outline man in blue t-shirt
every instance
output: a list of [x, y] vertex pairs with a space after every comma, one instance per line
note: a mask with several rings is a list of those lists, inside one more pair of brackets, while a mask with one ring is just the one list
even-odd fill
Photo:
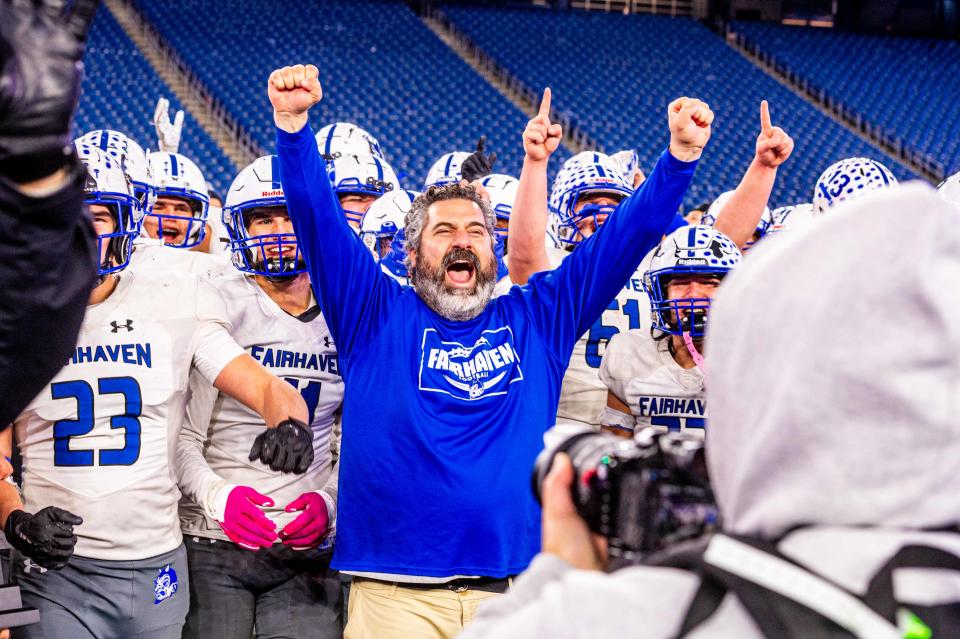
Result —
[[[544, 433], [554, 422], [562, 377], [575, 343], [607, 306], [673, 220], [709, 135], [713, 114], [703, 102], [682, 98], [669, 106], [670, 143], [641, 189], [621, 203], [604, 226], [555, 270], [534, 275], [526, 285], [495, 299], [494, 213], [472, 187], [454, 185], [430, 189], [416, 200], [404, 223], [412, 287], [405, 287], [383, 274], [360, 239], [345, 222], [307, 122], [307, 110], [321, 99], [317, 67], [297, 65], [273, 71], [267, 85], [276, 123], [281, 179], [292, 219], [323, 312], [338, 349], [345, 389], [335, 567], [354, 576], [345, 637], [452, 637], [472, 616], [479, 599], [504, 590], [509, 577], [523, 570], [540, 548], [539, 510], [529, 487], [530, 472]], [[544, 146], [553, 151], [557, 144], [544, 138]]]

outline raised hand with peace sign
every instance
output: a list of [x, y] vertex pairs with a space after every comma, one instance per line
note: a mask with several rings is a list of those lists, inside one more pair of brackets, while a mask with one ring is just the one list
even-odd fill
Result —
[[787, 160], [792, 152], [794, 145], [792, 138], [781, 128], [772, 126], [767, 100], [762, 100], [761, 105], [761, 131], [756, 144], [756, 159], [763, 167], [775, 169]]
[[537, 115], [529, 121], [523, 133], [523, 142], [526, 159], [537, 162], [544, 162], [558, 148], [563, 134], [562, 127], [558, 124], [553, 124], [550, 119], [551, 103], [551, 91], [549, 87], [544, 90], [543, 97]]

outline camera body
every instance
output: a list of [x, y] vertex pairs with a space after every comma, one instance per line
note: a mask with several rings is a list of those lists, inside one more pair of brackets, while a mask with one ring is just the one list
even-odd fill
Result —
[[574, 434], [554, 448], [542, 451], [536, 462], [533, 479], [535, 493], [539, 500], [542, 484], [556, 455], [562, 452], [570, 456], [574, 470], [572, 497], [578, 512], [592, 531], [607, 538], [610, 558], [628, 561], [637, 561], [670, 545], [712, 532], [719, 528], [719, 515], [707, 473], [702, 439], [681, 433], [665, 433], [649, 428], [637, 432], [632, 440], [593, 431]]

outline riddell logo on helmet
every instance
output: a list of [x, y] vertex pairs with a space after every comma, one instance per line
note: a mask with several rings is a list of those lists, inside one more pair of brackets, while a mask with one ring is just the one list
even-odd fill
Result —
[[279, 190], [265, 191], [261, 193], [261, 197], [270, 197], [283, 196], [283, 189]]
[[677, 260], [677, 265], [707, 265], [707, 260], [703, 258], [681, 258]]

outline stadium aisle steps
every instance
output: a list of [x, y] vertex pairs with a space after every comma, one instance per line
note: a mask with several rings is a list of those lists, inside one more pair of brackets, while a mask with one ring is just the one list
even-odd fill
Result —
[[[85, 71], [75, 123], [77, 136], [92, 129], [107, 128], [123, 132], [149, 150], [157, 150], [156, 134], [151, 121], [159, 97], [168, 97], [171, 115], [184, 106], [171, 89], [149, 64], [143, 53], [127, 35], [110, 10], [103, 5], [94, 19], [88, 39], [84, 61]], [[191, 112], [185, 114], [184, 133], [180, 151], [198, 163], [209, 181], [219, 189], [227, 188], [235, 172], [235, 167], [199, 124]]]

